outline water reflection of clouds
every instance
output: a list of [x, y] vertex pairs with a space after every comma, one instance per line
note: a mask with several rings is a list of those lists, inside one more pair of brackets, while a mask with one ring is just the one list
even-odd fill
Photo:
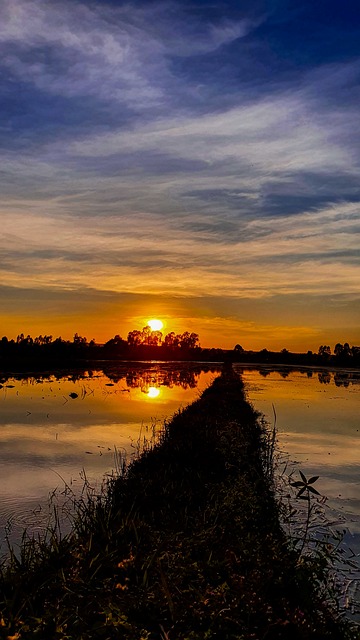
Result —
[[317, 371], [290, 371], [286, 381], [273, 369], [265, 376], [253, 369], [243, 369], [243, 378], [247, 385], [248, 399], [254, 404], [255, 408], [263, 412], [270, 424], [274, 423], [273, 404], [276, 409], [278, 446], [284, 457], [279, 469], [286, 467], [286, 474], [292, 473], [297, 480], [299, 468], [307, 476], [320, 475], [315, 487], [327, 498], [326, 504], [329, 510], [329, 521], [341, 521], [341, 528], [348, 531], [344, 542], [355, 546], [360, 553], [360, 505], [359, 494], [360, 460], [359, 388], [360, 374], [354, 371], [321, 372]]
[[[57, 487], [62, 490], [66, 483], [82, 487], [81, 475], [83, 468], [90, 481], [99, 481], [116, 467], [115, 447], [125, 453], [129, 461], [137, 450], [141, 431], [152, 425], [154, 420], [161, 420], [197, 398], [199, 391], [209, 385], [214, 376], [215, 367], [187, 366], [174, 367], [155, 365], [133, 366], [130, 371], [122, 366], [109, 368], [108, 375], [97, 373], [91, 376], [82, 374], [67, 375], [63, 378], [51, 376], [31, 377], [15, 376], [6, 378], [13, 387], [0, 390], [1, 421], [0, 426], [0, 530], [10, 513], [14, 514], [28, 505], [46, 500], [50, 492]], [[73, 398], [69, 397], [72, 392], [78, 395]]]
[[291, 448], [292, 455], [306, 456], [311, 459], [316, 456], [318, 462], [318, 456], [323, 457], [327, 466], [338, 466], [357, 465], [359, 470], [360, 464], [359, 437], [353, 437], [347, 436], [346, 438], [341, 434], [331, 434], [331, 436], [323, 437], [318, 433], [289, 433], [279, 436], [283, 446]]
[[[113, 422], [106, 424], [99, 422], [95, 424], [78, 426], [73, 424], [57, 425], [50, 428], [39, 427], [29, 429], [28, 425], [19, 424], [5, 425], [0, 431], [1, 455], [2, 462], [0, 476], [2, 480], [0, 494], [4, 487], [11, 485], [16, 476], [12, 470], [12, 480], [9, 475], [9, 468], [21, 469], [33, 479], [40, 469], [49, 470], [53, 468], [57, 470], [62, 469], [66, 480], [75, 475], [84, 467], [91, 477], [100, 476], [111, 471], [114, 467], [114, 447], [125, 449], [128, 453], [129, 460], [137, 446], [142, 420], [131, 422]], [[22, 492], [26, 491], [30, 483], [26, 482], [22, 487]], [[147, 414], [147, 420], [150, 425], [151, 417]]]

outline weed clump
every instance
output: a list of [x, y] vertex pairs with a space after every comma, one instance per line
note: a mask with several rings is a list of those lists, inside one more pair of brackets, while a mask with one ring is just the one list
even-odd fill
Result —
[[225, 370], [196, 402], [177, 414], [165, 427], [158, 443], [138, 459], [118, 478], [109, 481], [101, 495], [87, 494], [77, 506], [72, 533], [64, 537], [55, 534], [45, 543], [27, 541], [19, 560], [13, 555], [1, 573], [1, 606], [0, 637], [64, 639], [189, 640], [276, 640], [341, 639], [357, 637], [324, 599], [327, 572], [309, 560], [300, 564], [298, 551], [290, 546], [281, 526], [272, 483], [271, 454], [273, 435], [268, 435], [258, 415], [246, 401], [242, 381], [230, 370]]

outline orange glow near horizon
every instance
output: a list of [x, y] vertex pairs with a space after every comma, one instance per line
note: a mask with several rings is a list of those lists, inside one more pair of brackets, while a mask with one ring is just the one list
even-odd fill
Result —
[[[153, 319], [162, 318], [164, 334], [174, 331], [177, 334], [186, 331], [198, 333], [202, 348], [216, 348], [233, 349], [236, 344], [240, 344], [244, 349], [257, 351], [264, 348], [275, 351], [285, 348], [293, 352], [317, 351], [320, 345], [327, 344], [333, 349], [337, 342], [347, 342], [351, 345], [358, 345], [360, 341], [359, 331], [352, 321], [348, 326], [340, 328], [338, 318], [332, 327], [333, 317], [328, 313], [328, 325], [324, 324], [315, 326], [310, 322], [292, 323], [290, 317], [284, 318], [284, 324], [280, 325], [272, 316], [263, 322], [257, 308], [252, 322], [248, 318], [240, 319], [230, 315], [213, 316], [210, 311], [187, 301], [164, 301], [156, 307]], [[144, 320], [144, 303], [138, 302], [134, 304], [121, 306], [120, 304], [94, 305], [92, 309], [74, 309], [72, 313], [66, 314], [66, 307], [61, 310], [57, 307], [44, 309], [34, 309], [32, 315], [3, 315], [1, 319], [0, 340], [3, 335], [15, 340], [18, 334], [30, 335], [34, 338], [39, 335], [52, 335], [54, 339], [59, 336], [66, 340], [72, 340], [75, 333], [101, 344], [119, 334], [125, 341], [129, 332], [135, 329], [141, 330], [149, 321]], [[248, 316], [252, 313], [249, 305]]]

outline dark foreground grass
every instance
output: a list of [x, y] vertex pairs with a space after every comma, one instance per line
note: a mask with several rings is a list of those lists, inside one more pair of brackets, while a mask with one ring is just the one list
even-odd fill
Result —
[[255, 412], [245, 400], [241, 380], [230, 371], [225, 371], [196, 402], [175, 416], [166, 428], [159, 444], [136, 461], [122, 477], [108, 484], [101, 496], [91, 496], [78, 503], [73, 533], [62, 540], [55, 527], [45, 543], [25, 542], [19, 561], [14, 557], [2, 571], [0, 638], [80, 639], [177, 640], [218, 639], [222, 640], [327, 639], [338, 640], [357, 637], [330, 606], [327, 588], [327, 567], [323, 559], [302, 561], [288, 543], [279, 525], [278, 508], [273, 495], [271, 467], [269, 463], [269, 440]]

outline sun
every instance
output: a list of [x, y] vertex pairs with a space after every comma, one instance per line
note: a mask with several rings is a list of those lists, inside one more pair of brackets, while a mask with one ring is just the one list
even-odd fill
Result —
[[147, 323], [150, 327], [152, 331], [160, 331], [163, 327], [163, 323], [161, 320], [157, 319], [152, 319], [147, 322]]

